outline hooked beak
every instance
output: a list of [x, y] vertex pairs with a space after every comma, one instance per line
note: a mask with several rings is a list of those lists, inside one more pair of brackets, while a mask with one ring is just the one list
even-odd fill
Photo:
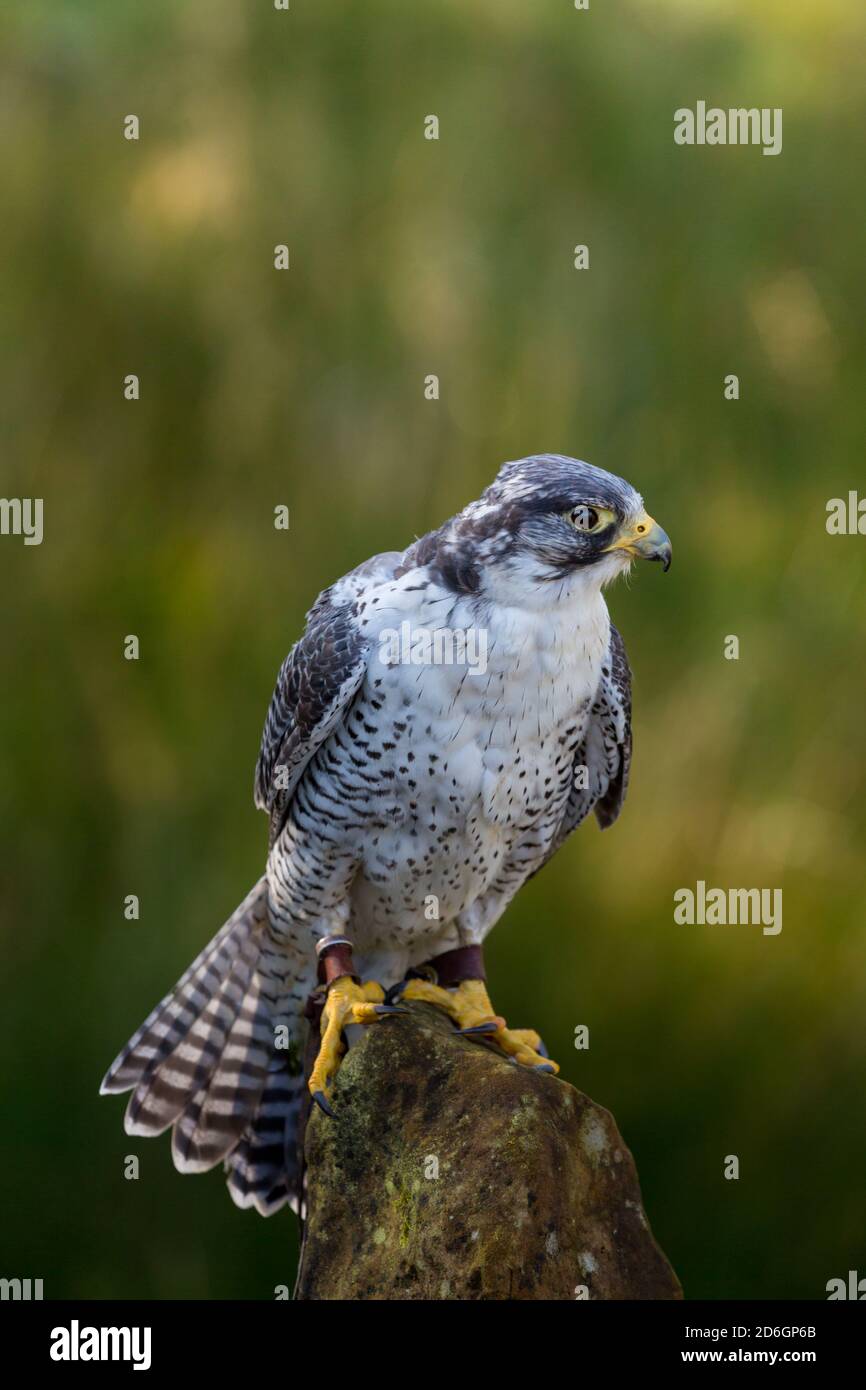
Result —
[[633, 525], [629, 527], [607, 548], [605, 553], [621, 550], [636, 557], [661, 562], [665, 573], [670, 568], [672, 553], [671, 543], [669, 537], [653, 518], [643, 513]]

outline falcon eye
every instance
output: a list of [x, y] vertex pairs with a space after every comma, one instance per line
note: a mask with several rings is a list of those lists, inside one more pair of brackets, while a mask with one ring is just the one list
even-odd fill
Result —
[[606, 509], [599, 509], [587, 504], [579, 504], [567, 514], [569, 520], [576, 530], [587, 533], [592, 533], [604, 528], [615, 519], [614, 513]]
[[573, 509], [570, 515], [572, 523], [576, 528], [582, 531], [592, 531], [597, 527], [599, 520], [598, 512], [592, 507], [582, 504]]

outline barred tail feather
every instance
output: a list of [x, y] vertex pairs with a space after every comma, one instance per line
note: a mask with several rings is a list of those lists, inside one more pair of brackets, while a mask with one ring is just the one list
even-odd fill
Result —
[[215, 991], [198, 1014], [191, 1018], [183, 1034], [170, 1051], [163, 1051], [145, 1067], [129, 1101], [124, 1120], [126, 1133], [148, 1137], [158, 1135], [170, 1127], [187, 1108], [201, 1086], [206, 1093], [216, 1073], [221, 1070], [230, 1034], [234, 1032], [240, 1016], [249, 1017], [248, 998], [256, 988], [254, 973], [260, 950], [259, 934], [253, 931], [241, 944], [234, 960], [228, 964], [226, 977], [215, 984]]
[[242, 1209], [255, 1208], [262, 1216], [270, 1216], [287, 1203], [297, 1212], [299, 1203], [297, 1139], [302, 1110], [306, 1100], [306, 1090], [302, 1077], [291, 1075], [284, 1061], [275, 1058], [254, 1118], [225, 1164], [228, 1189], [234, 1203]]
[[235, 1145], [255, 1112], [266, 1081], [268, 1064], [275, 1048], [270, 1005], [263, 996], [261, 978], [256, 972], [230, 1025], [223, 1035], [225, 1040], [218, 1057], [199, 1088], [187, 1092], [187, 1104], [175, 1123], [172, 1148], [175, 1165], [181, 1172], [206, 1172], [227, 1155]]
[[113, 1063], [101, 1085], [102, 1094], [131, 1091], [124, 1122], [126, 1133], [151, 1137], [173, 1127], [172, 1152], [175, 1165], [183, 1173], [205, 1172], [224, 1159], [229, 1192], [236, 1204], [269, 1215], [288, 1202], [296, 1207], [298, 1164], [296, 1148], [300, 1114], [307, 1093], [302, 1078], [291, 1074], [288, 1058], [274, 1051], [274, 1023], [277, 1018], [300, 1021], [302, 1001], [315, 980], [315, 961], [288, 959], [268, 936], [267, 883], [263, 877], [165, 998], [154, 1009]]
[[100, 1087], [100, 1094], [122, 1093], [136, 1087], [147, 1069], [155, 1070], [184, 1037], [229, 974], [234, 960], [256, 929], [267, 918], [267, 883], [263, 876], [216, 935], [187, 969], [175, 986], [151, 1012], [111, 1065]]

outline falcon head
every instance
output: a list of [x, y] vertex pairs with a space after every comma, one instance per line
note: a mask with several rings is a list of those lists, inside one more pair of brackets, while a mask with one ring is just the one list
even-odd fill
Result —
[[634, 557], [659, 561], [666, 572], [671, 562], [671, 542], [662, 528], [647, 514], [641, 497], [627, 481], [595, 466], [566, 456], [544, 454], [506, 463], [478, 501], [472, 503], [435, 535], [438, 566], [452, 585], [466, 592], [494, 587], [502, 591], [503, 581], [546, 588], [575, 576], [602, 587], [628, 568]]

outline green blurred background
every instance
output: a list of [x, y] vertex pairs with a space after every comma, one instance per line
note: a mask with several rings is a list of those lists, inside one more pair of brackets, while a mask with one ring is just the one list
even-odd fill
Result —
[[[0, 538], [3, 744], [2, 1275], [44, 1277], [46, 1297], [268, 1297], [295, 1274], [294, 1219], [237, 1212], [218, 1172], [192, 1180], [172, 1171], [168, 1143], [126, 1139], [120, 1102], [96, 1096], [107, 1062], [261, 873], [267, 826], [250, 802], [253, 763], [275, 672], [319, 589], [373, 552], [401, 547], [477, 495], [503, 460], [543, 450], [571, 453], [628, 476], [674, 539], [672, 574], [646, 568], [608, 597], [634, 666], [636, 760], [626, 813], [609, 835], [589, 824], [515, 902], [488, 949], [495, 1004], [516, 1023], [540, 1026], [566, 1077], [613, 1111], [637, 1161], [650, 1221], [691, 1297], [823, 1297], [827, 1279], [866, 1267], [864, 824], [864, 539], [826, 535], [825, 502], [866, 483], [862, 464], [863, 292], [863, 9], [857, 0], [629, 0], [576, 12], [569, 0], [292, 0], [290, 12], [229, 0], [18, 0], [1, 17], [3, 495], [45, 498], [44, 544]], [[784, 153], [674, 146], [673, 111], [697, 103], [784, 108]], [[673, 891], [696, 883], [784, 889], [784, 931], [674, 925]], [[140, 374], [141, 401], [123, 400], [123, 376]], [[141, 638], [139, 663], [122, 659], [126, 633]], [[127, 893], [141, 896], [141, 921], [123, 920]], [[291, 531], [273, 529], [273, 507], [291, 507]], [[123, 1180], [127, 1153], [141, 1156], [141, 1180]], [[575, 244], [590, 245], [590, 271], [573, 269]], [[273, 269], [275, 244], [289, 244], [291, 270]], [[724, 400], [723, 378], [738, 373], [742, 399]], [[440, 117], [439, 143], [422, 138], [425, 115]], [[127, 113], [142, 121], [138, 144], [121, 134]], [[741, 1180], [724, 1181], [726, 1154], [740, 1156]], [[424, 400], [427, 373], [441, 377], [440, 401]], [[723, 659], [726, 635], [739, 635], [740, 661]], [[579, 1023], [590, 1026], [590, 1051], [572, 1047]]]

